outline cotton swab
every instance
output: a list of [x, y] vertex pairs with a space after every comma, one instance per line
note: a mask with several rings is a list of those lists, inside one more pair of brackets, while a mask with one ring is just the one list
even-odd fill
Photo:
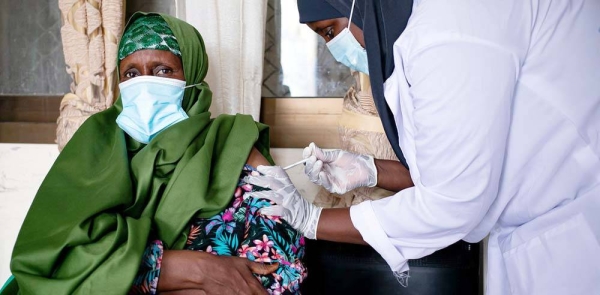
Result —
[[308, 158], [307, 158], [287, 166], [282, 169], [287, 170], [296, 166], [304, 163], [308, 161]]

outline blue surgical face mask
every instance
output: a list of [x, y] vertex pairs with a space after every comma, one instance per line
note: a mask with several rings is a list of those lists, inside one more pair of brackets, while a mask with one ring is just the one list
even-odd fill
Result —
[[163, 130], [189, 117], [181, 107], [186, 82], [181, 80], [151, 76], [140, 76], [119, 84], [121, 99], [124, 108], [117, 118], [116, 122], [120, 128], [137, 141], [141, 143], [147, 144], [159, 133]]
[[349, 19], [348, 27], [344, 28], [339, 34], [327, 43], [328, 48], [329, 50], [337, 61], [356, 71], [362, 72], [369, 75], [367, 55], [366, 51], [355, 38], [352, 34], [349, 29], [351, 23], [354, 6], [354, 1]]

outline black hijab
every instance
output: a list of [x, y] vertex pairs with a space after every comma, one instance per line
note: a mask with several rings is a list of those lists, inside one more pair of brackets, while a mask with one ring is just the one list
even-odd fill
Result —
[[304, 24], [310, 22], [318, 21], [327, 19], [331, 19], [345, 17], [341, 12], [323, 0], [298, 0], [297, 3], [299, 14], [299, 21]]
[[[400, 148], [397, 127], [394, 120], [393, 114], [386, 102], [384, 95], [383, 83], [390, 77], [394, 69], [393, 50], [393, 45], [405, 28], [412, 11], [413, 0], [356, 0], [352, 19], [353, 23], [363, 30], [369, 66], [369, 73], [374, 101], [380, 117], [387, 137], [396, 155], [402, 164], [408, 168], [405, 158]], [[345, 18], [350, 16], [353, 0], [298, 0], [301, 23], [341, 17], [336, 13], [331, 13], [330, 10], [323, 10], [325, 1]], [[323, 11], [330, 11], [324, 14]]]

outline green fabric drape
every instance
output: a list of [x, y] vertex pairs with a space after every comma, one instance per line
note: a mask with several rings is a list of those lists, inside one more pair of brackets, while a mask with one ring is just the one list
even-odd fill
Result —
[[[208, 110], [211, 102], [211, 91], [205, 82], [197, 86], [186, 89], [182, 106], [190, 117], [160, 133], [147, 145], [143, 145], [128, 137], [114, 122], [122, 107], [120, 99], [110, 108], [89, 118], [79, 129], [59, 156], [40, 187], [20, 231], [12, 256], [11, 269], [21, 294], [126, 294], [137, 272], [150, 232], [164, 242], [169, 249], [182, 249], [187, 238], [187, 224], [193, 216], [208, 217], [222, 211], [231, 199], [241, 170], [254, 145], [269, 159], [267, 126], [257, 123], [248, 115], [223, 115], [211, 120]], [[208, 70], [208, 61], [201, 35], [190, 24], [162, 14], [178, 41], [181, 50], [185, 76], [188, 85], [202, 82]], [[128, 23], [144, 15], [137, 12]]]

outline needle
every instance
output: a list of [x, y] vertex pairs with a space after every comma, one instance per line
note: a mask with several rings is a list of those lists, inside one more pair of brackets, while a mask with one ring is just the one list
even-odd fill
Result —
[[287, 170], [291, 168], [304, 163], [308, 161], [308, 158], [307, 158], [287, 166], [282, 169]]

